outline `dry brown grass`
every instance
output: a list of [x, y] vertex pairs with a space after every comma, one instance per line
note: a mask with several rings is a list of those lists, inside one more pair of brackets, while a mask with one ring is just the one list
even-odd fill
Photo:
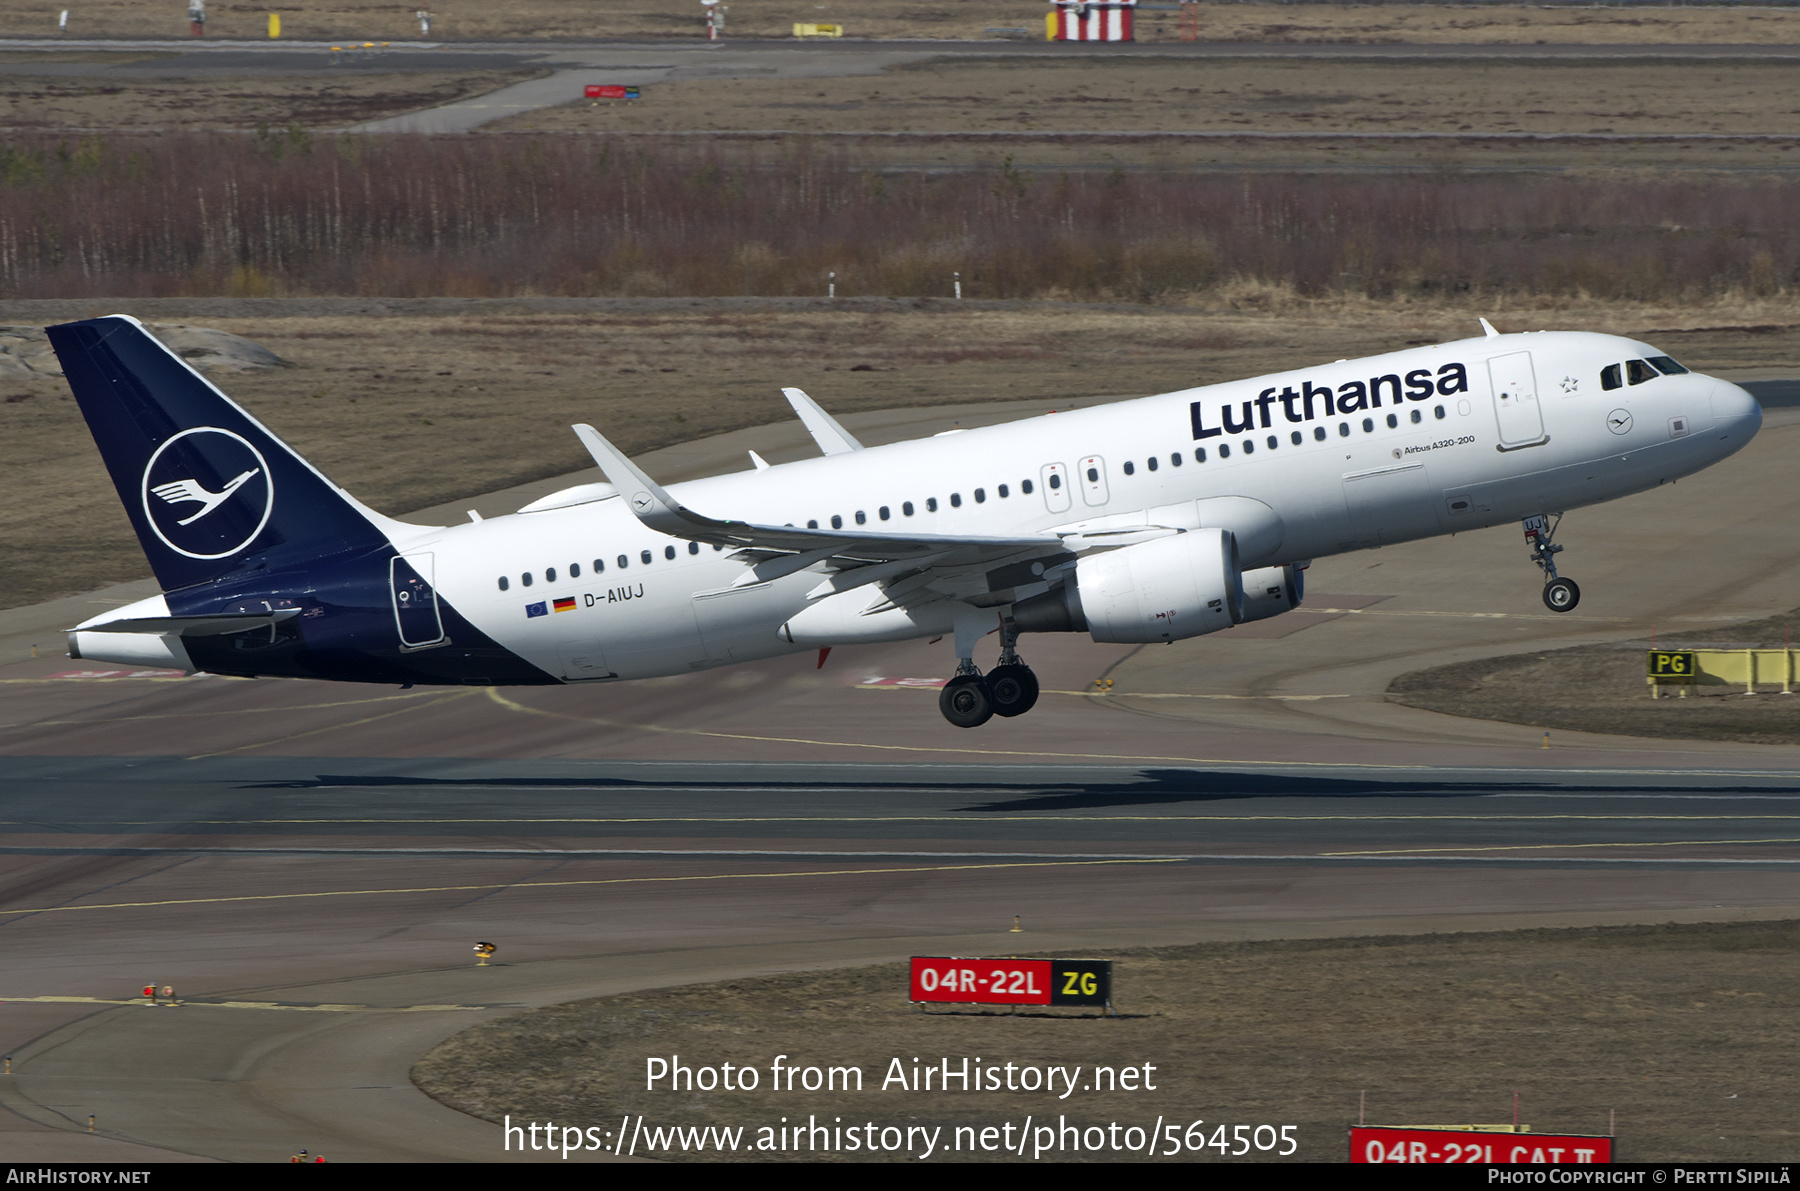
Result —
[[[1552, 729], [1674, 739], [1722, 740], [1761, 744], [1800, 744], [1800, 700], [1776, 696], [1745, 698], [1741, 686], [1695, 685], [1687, 698], [1650, 698], [1646, 680], [1646, 640], [1513, 655], [1448, 665], [1400, 675], [1387, 688], [1390, 701], [1453, 715], [1498, 720]], [[1662, 648], [1783, 648], [1800, 622], [1800, 608], [1760, 621], [1658, 636]]]
[[[7, 320], [45, 323], [114, 312], [225, 329], [265, 344], [297, 368], [222, 375], [219, 383], [342, 485], [381, 510], [396, 514], [588, 466], [568, 425], [589, 420], [632, 452], [792, 417], [778, 388], [799, 384], [833, 412], [1031, 398], [1086, 399], [1144, 394], [1468, 335], [1482, 313], [1507, 331], [1554, 327], [1639, 333], [1691, 329], [1653, 336], [1694, 367], [1777, 366], [1800, 358], [1800, 315], [1788, 300], [1722, 301], [1691, 307], [1502, 299], [1479, 308], [1359, 299], [1306, 300], [1276, 286], [1227, 285], [1203, 308], [1139, 308], [1017, 303], [846, 303], [838, 310], [749, 303], [286, 300], [13, 303]], [[0, 381], [0, 606], [16, 606], [140, 576], [148, 569], [65, 385], [57, 378]]]
[[489, 129], [630, 132], [779, 129], [799, 133], [865, 131], [953, 133], [1234, 131], [1281, 132], [1800, 133], [1800, 113], [1792, 105], [1792, 67], [1784, 63], [1668, 61], [1647, 69], [1643, 62], [1596, 61], [1286, 60], [1049, 60], [956, 58], [890, 70], [879, 76], [811, 79], [692, 79], [647, 87], [638, 102], [581, 102], [509, 117]]
[[[1202, 37], [1209, 41], [1292, 43], [1678, 43], [1741, 44], [1800, 41], [1800, 13], [1784, 8], [1724, 7], [1679, 8], [1636, 6], [1624, 8], [1432, 5], [1206, 4], [1202, 10]], [[726, 32], [732, 38], [787, 38], [795, 22], [842, 23], [852, 38], [991, 39], [990, 27], [1025, 29], [1027, 39], [1042, 39], [1046, 5], [1037, 0], [807, 0], [735, 0]], [[434, 0], [432, 39], [541, 38], [698, 38], [704, 35], [699, 5], [690, 0], [507, 0]], [[394, 40], [419, 37], [414, 4], [375, 0], [291, 0], [274, 6], [213, 3], [209, 10], [209, 38], [264, 38], [268, 11], [280, 11], [287, 39]], [[70, 35], [81, 37], [186, 37], [185, 4], [146, 5], [139, 0], [88, 0], [72, 10]], [[0, 36], [51, 36], [66, 0], [17, 0], [0, 10]], [[1139, 41], [1174, 41], [1178, 35], [1177, 13], [1145, 10], [1135, 18]]]
[[[644, 1114], [645, 1124], [750, 1126], [842, 1117], [844, 1124], [984, 1126], [1067, 1115], [1072, 1123], [1150, 1126], [1159, 1117], [1182, 1124], [1298, 1124], [1299, 1160], [1343, 1162], [1360, 1092], [1366, 1092], [1370, 1123], [1506, 1121], [1518, 1090], [1523, 1121], [1539, 1132], [1604, 1133], [1615, 1110], [1622, 1161], [1777, 1161], [1791, 1156], [1795, 1143], [1789, 1058], [1800, 1041], [1800, 923], [1584, 929], [1198, 946], [1124, 952], [1115, 957], [1114, 999], [1124, 1019], [972, 1012], [919, 1015], [906, 1002], [906, 970], [900, 965], [783, 975], [575, 1002], [478, 1025], [440, 1045], [414, 1067], [413, 1080], [445, 1104], [487, 1119], [615, 1128], [624, 1114]], [[1155, 1065], [1156, 1092], [1070, 1095], [877, 1091], [890, 1059], [959, 1062], [964, 1055], [996, 1064]], [[646, 1058], [674, 1054], [689, 1065], [749, 1064], [759, 1068], [759, 1088], [749, 1093], [645, 1091]], [[867, 1090], [860, 1094], [770, 1093], [767, 1066], [782, 1053], [789, 1063], [861, 1065]]]
[[24, 130], [181, 130], [271, 127], [333, 128], [434, 107], [542, 75], [542, 71], [461, 71], [382, 75], [340, 74], [295, 77], [82, 79], [35, 78], [14, 72], [0, 77], [0, 126]]

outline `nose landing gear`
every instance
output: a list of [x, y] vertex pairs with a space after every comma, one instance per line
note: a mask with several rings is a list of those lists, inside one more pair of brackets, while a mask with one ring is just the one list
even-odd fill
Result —
[[1554, 514], [1554, 522], [1549, 514], [1525, 518], [1522, 525], [1527, 544], [1531, 549], [1530, 559], [1546, 574], [1542, 600], [1551, 611], [1561, 613], [1573, 610], [1580, 601], [1580, 589], [1573, 580], [1559, 577], [1553, 557], [1565, 548], [1552, 542], [1563, 514]]
[[[1015, 650], [1019, 629], [1011, 617], [1001, 621], [1002, 648], [997, 665], [983, 677], [969, 656], [959, 656], [957, 673], [940, 692], [940, 711], [951, 724], [965, 728], [979, 727], [994, 716], [1011, 717], [1022, 715], [1033, 707], [1039, 695], [1039, 684], [1032, 670], [1022, 662]], [[975, 638], [959, 633], [959, 655], [966, 639], [971, 653]]]

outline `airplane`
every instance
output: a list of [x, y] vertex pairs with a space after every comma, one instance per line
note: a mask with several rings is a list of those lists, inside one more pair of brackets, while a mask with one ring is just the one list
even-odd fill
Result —
[[[69, 657], [196, 672], [400, 684], [539, 685], [600, 683], [675, 674], [834, 646], [949, 636], [957, 662], [939, 697], [945, 719], [964, 729], [1031, 710], [1039, 684], [1017, 650], [1021, 633], [1084, 632], [1100, 643], [1171, 643], [1293, 611], [1304, 599], [1304, 572], [1315, 558], [1519, 520], [1551, 610], [1573, 610], [1580, 588], [1556, 569], [1561, 513], [1670, 483], [1740, 451], [1761, 427], [1760, 404], [1740, 386], [1688, 370], [1651, 345], [1608, 334], [1566, 332], [1500, 333], [1481, 319], [1483, 336], [866, 448], [800, 389], [784, 391], [822, 455], [772, 467], [751, 452], [751, 470], [662, 487], [589, 425], [572, 427], [608, 481], [576, 485], [501, 516], [443, 527], [403, 522], [359, 504], [127, 315], [50, 326], [47, 333], [163, 592], [70, 629]], [[983, 673], [974, 660], [979, 642], [998, 633], [998, 663]]]

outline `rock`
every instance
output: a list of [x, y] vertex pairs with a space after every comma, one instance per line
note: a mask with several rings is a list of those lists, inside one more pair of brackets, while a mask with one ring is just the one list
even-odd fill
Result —
[[151, 332], [185, 360], [202, 372], [263, 370], [293, 365], [266, 348], [246, 338], [215, 329], [177, 324], [145, 324]]
[[[263, 370], [293, 365], [266, 348], [246, 338], [215, 329], [176, 324], [145, 324], [148, 330], [190, 364], [202, 372]], [[62, 370], [42, 328], [32, 326], [0, 325], [0, 376], [62, 376]]]

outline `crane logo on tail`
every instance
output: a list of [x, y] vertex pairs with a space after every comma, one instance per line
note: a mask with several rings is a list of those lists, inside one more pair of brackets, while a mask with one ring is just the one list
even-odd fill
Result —
[[249, 547], [267, 524], [273, 511], [274, 492], [266, 459], [250, 442], [235, 432], [215, 427], [198, 427], [182, 431], [162, 443], [151, 456], [142, 477], [142, 507], [149, 525], [162, 542], [185, 557], [207, 560], [229, 557]]

